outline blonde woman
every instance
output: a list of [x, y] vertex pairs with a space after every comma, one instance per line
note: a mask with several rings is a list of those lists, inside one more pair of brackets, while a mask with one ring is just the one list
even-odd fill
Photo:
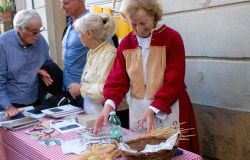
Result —
[[[88, 53], [87, 61], [83, 72], [80, 85], [73, 83], [69, 85], [69, 90], [73, 98], [81, 94], [82, 97], [84, 97], [84, 109], [87, 114], [96, 113], [100, 113], [102, 110], [102, 102], [104, 101], [103, 94], [103, 89], [106, 78], [109, 73], [116, 55], [116, 48], [106, 40], [114, 34], [115, 30], [115, 21], [111, 19], [108, 15], [104, 14], [94, 13], [88, 13], [88, 14], [76, 20], [74, 24], [75, 29], [79, 32], [79, 36], [83, 45], [91, 49]], [[120, 117], [123, 127], [128, 128], [128, 105], [124, 102], [121, 104], [117, 114]]]

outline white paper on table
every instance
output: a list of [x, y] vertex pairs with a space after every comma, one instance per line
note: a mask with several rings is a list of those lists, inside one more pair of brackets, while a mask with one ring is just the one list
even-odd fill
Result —
[[75, 139], [73, 140], [68, 141], [64, 142], [61, 142], [61, 147], [63, 155], [64, 154], [73, 153], [79, 155], [84, 151], [88, 149], [84, 144], [81, 139]]
[[46, 109], [41, 111], [44, 113], [50, 115], [62, 113], [73, 112], [82, 110], [81, 108], [73, 106], [74, 105], [68, 104], [66, 105], [65, 105], [57, 107]]
[[50, 123], [50, 126], [57, 130], [58, 132], [62, 133], [66, 133], [74, 131], [80, 130], [84, 128], [85, 128], [85, 127], [76, 122], [74, 119], [70, 119], [72, 120], [65, 120], [55, 121]]
[[100, 140], [104, 139], [109, 138], [109, 135], [107, 133], [103, 132], [100, 132], [96, 134], [91, 133], [89, 134], [84, 134], [81, 136], [87, 140]]

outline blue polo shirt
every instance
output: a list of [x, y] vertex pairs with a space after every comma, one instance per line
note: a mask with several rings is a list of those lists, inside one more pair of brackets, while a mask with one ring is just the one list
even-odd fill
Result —
[[[64, 66], [63, 79], [64, 77], [64, 87], [67, 91], [70, 83], [76, 83], [80, 84], [82, 72], [86, 63], [87, 55], [89, 49], [84, 46], [80, 40], [79, 34], [75, 29], [73, 25], [73, 21], [71, 19], [68, 24], [68, 27], [62, 41], [62, 55]], [[79, 17], [79, 18], [87, 13], [89, 11], [87, 11]]]
[[16, 30], [13, 29], [7, 32], [6, 32], [0, 36], [0, 107], [4, 109], [4, 108], [9, 106], [13, 103], [24, 104], [30, 104], [36, 101], [38, 97], [38, 76], [37, 72], [42, 66], [46, 61], [51, 61], [51, 58], [49, 56], [49, 48], [47, 43], [42, 34], [38, 39], [35, 44], [26, 48], [24, 47], [22, 42]]

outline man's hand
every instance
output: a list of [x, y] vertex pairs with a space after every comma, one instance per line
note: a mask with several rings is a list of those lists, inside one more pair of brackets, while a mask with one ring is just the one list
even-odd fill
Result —
[[41, 77], [41, 78], [46, 85], [46, 86], [50, 86], [53, 82], [53, 81], [50, 76], [47, 72], [48, 71], [43, 70], [45, 69], [41, 69], [37, 71], [39, 72], [38, 73]]
[[80, 85], [76, 83], [71, 83], [68, 88], [71, 95], [74, 99], [78, 96], [80, 95]]
[[15, 116], [19, 113], [23, 112], [25, 110], [21, 109], [18, 109], [13, 106], [10, 106], [6, 108], [5, 113], [5, 118], [10, 118]]
[[139, 123], [139, 128], [140, 128], [142, 129], [144, 125], [145, 121], [146, 122], [147, 128], [147, 132], [154, 129], [154, 111], [148, 108], [144, 113], [142, 117], [140, 118]]
[[95, 134], [99, 132], [100, 132], [100, 131], [102, 127], [102, 126], [106, 126], [108, 124], [108, 120], [110, 112], [113, 111], [114, 111], [112, 106], [110, 105], [105, 105], [102, 111], [99, 115], [96, 121], [94, 126], [94, 130], [93, 133]]

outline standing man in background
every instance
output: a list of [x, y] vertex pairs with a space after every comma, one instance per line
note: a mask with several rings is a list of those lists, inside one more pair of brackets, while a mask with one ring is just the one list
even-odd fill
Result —
[[[63, 37], [62, 44], [62, 55], [64, 67], [63, 72], [63, 78], [64, 80], [63, 87], [67, 97], [70, 97], [69, 89], [71, 88], [72, 89], [78, 86], [79, 86], [81, 79], [82, 72], [86, 63], [87, 54], [89, 50], [89, 49], [84, 46], [81, 42], [78, 33], [75, 29], [73, 25], [74, 21], [87, 13], [88, 11], [85, 6], [85, 4], [83, 0], [60, 0], [61, 4], [61, 8], [63, 11], [66, 17], [70, 17], [68, 19], [67, 29]], [[79, 96], [75, 98], [73, 103], [77, 106], [82, 107], [82, 98], [83, 97]]]

